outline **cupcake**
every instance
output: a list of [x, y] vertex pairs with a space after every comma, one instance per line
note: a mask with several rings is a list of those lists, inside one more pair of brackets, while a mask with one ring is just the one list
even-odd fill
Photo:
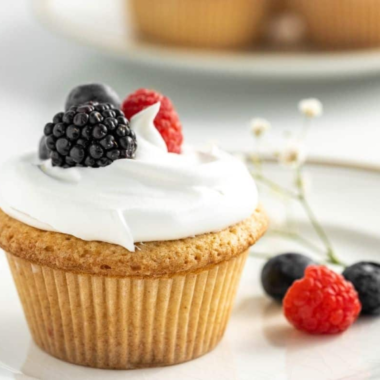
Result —
[[310, 40], [316, 44], [326, 48], [363, 48], [380, 45], [380, 2], [375, 0], [290, 0], [295, 10], [304, 18], [307, 25]]
[[132, 15], [131, 19], [138, 34], [145, 38], [159, 42], [187, 46], [215, 48], [235, 48], [244, 47], [256, 42], [260, 39], [267, 11], [270, 5], [270, 0], [205, 0], [201, 1], [183, 0], [166, 0], [162, 1], [148, 0], [130, 0], [128, 10]]
[[[181, 130], [178, 117], [168, 99], [151, 91], [141, 90], [129, 97], [123, 104], [123, 111], [133, 116], [130, 121], [106, 93], [96, 97], [90, 86], [81, 86], [70, 94], [65, 113], [59, 113], [45, 127], [40, 160], [35, 152], [12, 158], [0, 169], [0, 245], [6, 253], [32, 336], [37, 345], [49, 354], [68, 362], [97, 368], [124, 369], [170, 365], [190, 360], [205, 354], [218, 344], [226, 328], [248, 250], [266, 231], [267, 219], [258, 204], [256, 187], [245, 166], [235, 158], [217, 149], [199, 150], [182, 145]], [[79, 105], [72, 102], [76, 99], [82, 101], [95, 100]], [[170, 154], [168, 147], [178, 152]]]

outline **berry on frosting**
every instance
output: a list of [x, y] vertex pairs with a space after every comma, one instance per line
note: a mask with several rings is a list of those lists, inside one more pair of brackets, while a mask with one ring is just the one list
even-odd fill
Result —
[[46, 136], [42, 136], [39, 143], [39, 151], [38, 149], [39, 158], [42, 160], [47, 160], [49, 157], [49, 150], [46, 145]]
[[80, 85], [76, 87], [70, 92], [66, 101], [65, 110], [68, 111], [70, 107], [79, 105], [84, 104], [90, 101], [94, 101], [100, 103], [105, 103], [112, 104], [116, 108], [120, 108], [120, 100], [116, 92], [110, 87], [104, 84], [91, 83], [93, 84], [88, 84]]
[[344, 278], [351, 282], [354, 286], [359, 295], [360, 301], [362, 305], [362, 314], [372, 315], [376, 315], [380, 314], [380, 266], [378, 263], [368, 262], [359, 262], [346, 268], [343, 273]]
[[154, 121], [155, 126], [163, 138], [167, 146], [169, 152], [174, 153], [180, 153], [183, 140], [182, 127], [178, 116], [169, 98], [159, 93], [152, 90], [140, 89], [127, 97], [122, 104], [122, 109], [128, 119], [144, 109], [158, 102], [161, 103], [160, 109]]
[[323, 266], [317, 266], [313, 265], [306, 268], [304, 278], [295, 281], [288, 291], [283, 301], [284, 313], [289, 322], [298, 329], [313, 334], [333, 334], [345, 331], [357, 318], [361, 310], [361, 305], [357, 293], [352, 284], [344, 279], [344, 277]]
[[261, 282], [266, 293], [271, 297], [278, 301], [282, 301], [282, 300], [289, 288], [294, 282], [294, 281], [303, 278], [306, 267], [314, 263], [313, 260], [306, 256], [294, 253], [285, 253], [272, 258], [264, 265], [261, 275]]
[[[58, 166], [66, 168], [77, 166], [84, 166], [97, 168], [107, 166], [117, 159], [126, 158], [134, 158], [137, 146], [135, 133], [130, 129], [128, 121], [121, 110], [115, 108], [113, 104], [105, 103], [99, 103], [91, 101], [77, 106], [72, 106], [65, 113], [61, 112], [55, 115], [52, 123], [47, 123], [44, 129], [44, 143], [54, 166]], [[45, 152], [40, 147], [40, 155]]]

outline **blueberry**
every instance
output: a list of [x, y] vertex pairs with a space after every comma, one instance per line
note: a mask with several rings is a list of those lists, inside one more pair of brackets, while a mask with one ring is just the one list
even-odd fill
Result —
[[[70, 93], [67, 99], [65, 108], [67, 111], [70, 107], [80, 105], [86, 103], [90, 101], [95, 101], [101, 103], [110, 103], [117, 108], [120, 108], [120, 100], [118, 96], [114, 90], [110, 87], [104, 84], [98, 84], [95, 83], [91, 84], [86, 84], [75, 87]], [[95, 109], [97, 109], [95, 105]]]
[[294, 281], [303, 277], [306, 267], [314, 263], [309, 257], [295, 253], [286, 253], [274, 257], [269, 260], [262, 269], [261, 278], [262, 285], [265, 291], [269, 296], [278, 301], [282, 301], [287, 291]]
[[353, 284], [359, 296], [360, 301], [362, 305], [362, 314], [371, 315], [376, 315], [380, 314], [380, 264], [372, 262], [359, 262], [346, 268], [343, 273], [344, 277]]
[[42, 160], [47, 160], [49, 157], [49, 150], [46, 144], [46, 136], [42, 136], [39, 143], [39, 158]]

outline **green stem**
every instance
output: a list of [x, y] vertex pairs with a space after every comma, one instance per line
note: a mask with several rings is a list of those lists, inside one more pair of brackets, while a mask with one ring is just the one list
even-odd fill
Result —
[[251, 170], [251, 174], [254, 178], [262, 183], [274, 191], [295, 199], [296, 199], [300, 198], [298, 194], [279, 185], [271, 180], [265, 177], [260, 173], [253, 173]]
[[315, 231], [325, 246], [327, 251], [327, 255], [328, 259], [332, 264], [343, 265], [343, 264], [338, 258], [335, 253], [332, 245], [329, 239], [327, 234], [318, 221], [311, 207], [306, 198], [303, 187], [301, 186], [302, 182], [302, 175], [301, 168], [297, 168], [297, 181], [296, 181], [299, 191], [299, 200], [305, 211]]

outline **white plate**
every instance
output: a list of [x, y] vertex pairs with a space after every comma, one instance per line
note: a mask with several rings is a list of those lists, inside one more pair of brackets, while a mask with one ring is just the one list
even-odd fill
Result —
[[338, 78], [353, 76], [374, 74], [380, 72], [380, 49], [371, 50], [327, 53], [323, 52], [266, 52], [262, 51], [234, 52], [215, 52], [207, 50], [196, 50], [167, 47], [141, 42], [134, 37], [127, 23], [123, 5], [128, 0], [34, 0], [36, 13], [41, 21], [50, 29], [69, 38], [93, 47], [107, 54], [129, 61], [170, 68], [221, 74], [225, 75], [250, 77], [286, 78], [331, 77]]
[[[199, 359], [177, 366], [153, 369], [126, 371], [105, 371], [71, 365], [51, 357], [43, 352], [32, 343], [4, 255], [0, 254], [0, 379], [77, 380], [113, 379], [192, 380], [328, 380], [348, 379], [357, 380], [380, 379], [380, 360], [378, 348], [380, 337], [380, 318], [362, 318], [344, 334], [329, 337], [310, 336], [297, 331], [286, 322], [279, 306], [263, 295], [259, 280], [259, 275], [263, 260], [249, 258], [245, 269], [230, 323], [221, 344], [212, 352]], [[339, 254], [348, 262], [367, 259], [380, 261], [380, 205], [378, 201], [378, 190], [380, 186], [380, 169], [363, 167], [359, 169], [349, 166], [325, 164], [308, 164], [308, 169], [313, 181], [311, 201], [320, 219], [327, 228]], [[255, 250], [272, 250], [278, 253], [296, 248], [285, 241], [276, 241], [265, 237]], [[283, 174], [270, 163], [267, 172], [282, 181]], [[312, 236], [312, 231], [303, 225], [302, 213], [296, 213], [305, 234]], [[267, 198], [262, 198], [269, 211], [273, 212], [273, 203], [267, 203]]]

